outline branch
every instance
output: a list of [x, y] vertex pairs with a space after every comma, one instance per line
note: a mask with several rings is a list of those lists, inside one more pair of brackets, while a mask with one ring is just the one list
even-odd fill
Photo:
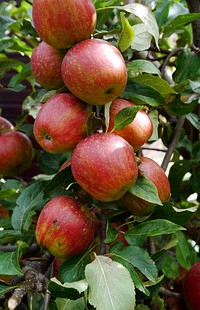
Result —
[[177, 54], [181, 51], [185, 49], [183, 47], [179, 47], [181, 48], [178, 48], [170, 52], [167, 56], [165, 60], [162, 65], [161, 72], [162, 77], [164, 74], [165, 69], [171, 57], [176, 56], [177, 56]]
[[[192, 22], [193, 34], [193, 41], [195, 46], [199, 48], [200, 48], [200, 19], [198, 19]], [[186, 0], [190, 13], [199, 13], [200, 11], [200, 1], [198, 0]]]
[[181, 130], [183, 127], [185, 120], [185, 116], [181, 116], [178, 120], [174, 131], [174, 134], [170, 143], [167, 151], [163, 160], [161, 167], [162, 167], [165, 172], [170, 161], [172, 154], [173, 154], [180, 137]]

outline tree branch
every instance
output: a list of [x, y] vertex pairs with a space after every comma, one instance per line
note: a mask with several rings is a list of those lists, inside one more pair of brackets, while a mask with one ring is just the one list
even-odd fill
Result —
[[[192, 22], [193, 34], [193, 41], [195, 46], [199, 48], [200, 48], [200, 19], [198, 19]], [[200, 0], [186, 0], [190, 13], [199, 13], [200, 11]]]
[[170, 161], [172, 155], [175, 149], [178, 142], [180, 136], [181, 130], [183, 127], [185, 120], [185, 116], [181, 116], [178, 120], [174, 131], [174, 134], [170, 143], [167, 151], [163, 160], [161, 167], [162, 167], [165, 172], [167, 168]]

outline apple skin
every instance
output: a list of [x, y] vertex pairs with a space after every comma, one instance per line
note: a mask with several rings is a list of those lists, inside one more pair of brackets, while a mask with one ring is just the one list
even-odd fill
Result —
[[184, 298], [190, 309], [191, 310], [196, 310], [200, 309], [200, 263], [198, 262], [196, 263], [195, 263], [191, 269], [187, 272], [183, 281], [183, 292]]
[[101, 39], [89, 39], [78, 43], [68, 50], [63, 60], [61, 68], [61, 72], [63, 80], [68, 89], [76, 96], [87, 103], [94, 105], [103, 105], [119, 97], [125, 88], [127, 81], [127, 71], [125, 62], [119, 50], [114, 46], [112, 44]]
[[39, 245], [45, 248], [54, 256], [59, 258], [63, 258], [78, 254], [86, 250], [90, 245], [94, 239], [96, 232], [96, 218], [89, 210], [86, 206], [81, 204], [73, 198], [68, 196], [58, 196], [51, 199], [43, 208], [39, 216], [36, 227], [36, 239]]
[[96, 11], [92, 1], [90, 0], [56, 0], [56, 4], [54, 0], [33, 0], [32, 16], [33, 22], [36, 30], [41, 39], [50, 45], [58, 49], [65, 49], [71, 46], [80, 41], [90, 38], [91, 35], [96, 25]]
[[122, 137], [129, 142], [129, 144], [135, 149], [133, 150], [138, 150], [149, 139], [153, 132], [153, 126], [152, 122], [150, 118], [144, 110], [142, 110], [138, 111], [133, 121], [128, 125], [122, 129], [112, 131], [114, 124], [114, 119], [117, 113], [126, 107], [137, 106], [137, 105], [130, 101], [125, 99], [117, 98], [112, 103], [110, 107], [110, 119], [108, 131], [109, 132], [111, 131], [116, 134]]
[[71, 159], [71, 167], [73, 176], [79, 185], [88, 193], [97, 200], [108, 202], [109, 201], [114, 201], [120, 199], [125, 193], [129, 189], [135, 184], [138, 174], [138, 170], [135, 155], [133, 150], [126, 140], [112, 133], [96, 133], [90, 136], [89, 136], [80, 142], [73, 151]]
[[0, 164], [0, 175], [6, 176], [16, 176], [20, 175], [26, 171], [30, 167], [33, 157], [33, 153], [34, 155], [32, 144], [29, 138], [23, 133], [15, 130], [13, 126], [9, 121], [2, 117], [0, 117], [0, 159], [1, 157]]
[[34, 124], [34, 135], [37, 141], [44, 150], [50, 153], [65, 153], [73, 150], [76, 145], [84, 138], [86, 137], [86, 125], [88, 117], [92, 112], [91, 106], [87, 105], [71, 94], [67, 93], [63, 93], [54, 95], [49, 99], [44, 104], [39, 111], [36, 117]]
[[[161, 202], [165, 202], [169, 200], [170, 196], [170, 186], [169, 181], [163, 169], [153, 160], [147, 157], [140, 157], [140, 163], [138, 166], [139, 176], [144, 176], [152, 182], [156, 187], [158, 191], [158, 195], [161, 201]], [[135, 216], [140, 216], [138, 217], [146, 216], [152, 213], [155, 207], [155, 205], [138, 197], [134, 195], [130, 192], [127, 192], [120, 200], [123, 209], [127, 209], [131, 211], [131, 213]]]
[[41, 42], [36, 48], [35, 47], [31, 56], [30, 62], [32, 73], [37, 83], [38, 82], [43, 88], [50, 89], [56, 89], [60, 88], [65, 85], [64, 84], [61, 74], [61, 66], [63, 58], [65, 54], [65, 52], [57, 49], [51, 46], [44, 42]]

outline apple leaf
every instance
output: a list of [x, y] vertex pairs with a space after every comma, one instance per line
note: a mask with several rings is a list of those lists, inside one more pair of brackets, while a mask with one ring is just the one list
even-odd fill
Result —
[[110, 107], [112, 103], [112, 101], [109, 102], [104, 105], [104, 113], [105, 121], [106, 131], [107, 131], [109, 126], [110, 120]]
[[164, 29], [164, 36], [166, 36], [168, 37], [173, 33], [179, 28], [184, 26], [190, 23], [195, 20], [196, 20], [200, 18], [200, 13], [187, 13], [189, 14], [184, 14], [176, 16], [173, 20], [169, 20], [165, 26]]
[[21, 275], [23, 274], [19, 264], [19, 257], [21, 256], [21, 252], [23, 248], [24, 248], [26, 244], [24, 242], [20, 241], [18, 241], [17, 244], [17, 249], [13, 252], [5, 253], [7, 252], [0, 251], [0, 262], [1, 260], [0, 269], [0, 274], [5, 275]]
[[139, 18], [144, 24], [147, 32], [153, 36], [155, 40], [156, 44], [158, 48], [159, 30], [156, 19], [155, 18], [153, 14], [148, 7], [141, 4], [135, 3], [131, 3], [120, 7], [114, 7], [116, 8], [130, 13], [133, 14]]
[[180, 231], [176, 233], [176, 234], [178, 238], [178, 242], [176, 246], [176, 255], [177, 261], [181, 266], [187, 270], [191, 269], [193, 265], [195, 262], [195, 257], [193, 251], [191, 251], [191, 247], [192, 248], [189, 244], [188, 241], [185, 236], [181, 231]]
[[13, 197], [17, 196], [18, 192], [17, 190], [11, 188], [9, 189], [1, 190], [0, 193], [0, 199], [10, 198]]
[[115, 260], [119, 258], [121, 263], [122, 263], [123, 259], [126, 263], [127, 262], [137, 268], [144, 275], [151, 281], [155, 282], [157, 277], [157, 269], [155, 265], [155, 263], [151, 258], [147, 251], [139, 247], [135, 246], [128, 246], [123, 249], [118, 252], [119, 251], [117, 251], [113, 253], [112, 254]]
[[70, 283], [66, 282], [63, 284], [57, 279], [54, 277], [53, 279], [52, 277], [48, 285], [48, 289], [49, 289], [53, 296], [63, 298], [68, 298], [74, 300], [80, 298], [80, 294], [87, 290], [88, 285], [86, 281], [83, 279], [79, 281], [72, 282]]
[[56, 302], [57, 308], [57, 309], [68, 310], [85, 310], [85, 305], [84, 298], [82, 297], [76, 300], [72, 300], [64, 298], [57, 298], [55, 302]]
[[5, 294], [11, 290], [15, 288], [15, 286], [10, 286], [5, 284], [7, 283], [3, 282], [0, 281], [0, 297], [3, 297], [4, 295]]
[[151, 136], [148, 140], [149, 142], [151, 141], [155, 141], [159, 139], [158, 131], [159, 121], [159, 112], [156, 110], [152, 110], [148, 115], [150, 118], [153, 124], [153, 132]]
[[0, 244], [4, 244], [9, 243], [15, 240], [16, 237], [20, 237], [21, 236], [21, 232], [17, 230], [3, 230], [1, 231], [0, 232]]
[[103, 256], [95, 256], [95, 260], [91, 263], [86, 266], [85, 273], [86, 279], [89, 285], [89, 293], [88, 300], [90, 304], [94, 306], [98, 310], [113, 310], [134, 309], [135, 305], [135, 290], [134, 285], [129, 272], [124, 266], [119, 263], [114, 261], [107, 257]]
[[59, 272], [59, 277], [62, 283], [63, 282], [71, 282], [78, 281], [84, 278], [85, 267], [90, 261], [90, 254], [87, 252], [83, 254], [76, 255], [67, 259], [66, 260], [61, 266]]
[[147, 50], [150, 48], [152, 36], [148, 31], [143, 23], [139, 23], [141, 24], [137, 24], [133, 26], [132, 27], [134, 31], [135, 35], [135, 36], [134, 40], [131, 45], [131, 48], [137, 51], [142, 51]]
[[186, 230], [182, 226], [175, 224], [172, 222], [168, 220], [162, 219], [158, 219], [154, 220], [149, 220], [139, 224], [136, 226], [131, 228], [124, 234], [125, 238], [130, 245], [134, 242], [134, 238], [138, 236], [143, 237], [144, 239], [149, 236], [156, 236], [164, 234], [172, 234], [180, 230]]
[[162, 205], [162, 203], [159, 198], [157, 189], [155, 185], [149, 180], [145, 177], [143, 176], [139, 176], [141, 177], [138, 177], [136, 182], [132, 188], [128, 191], [130, 192], [134, 195], [140, 198], [153, 204], [160, 205]]
[[129, 79], [127, 83], [126, 87], [124, 91], [121, 95], [120, 97], [130, 100], [137, 103], [138, 104], [148, 104], [151, 106], [158, 107], [167, 104], [166, 100], [159, 91], [155, 90], [154, 87], [148, 85], [144, 83], [139, 82], [132, 79]]
[[130, 77], [134, 77], [139, 74], [142, 73], [156, 74], [159, 76], [161, 75], [160, 71], [154, 64], [147, 60], [140, 59], [136, 59], [127, 64], [127, 68], [128, 76]]
[[136, 106], [132, 106], [124, 108], [117, 113], [114, 119], [114, 129], [117, 130], [121, 129], [125, 127], [133, 121], [138, 111], [145, 108], [144, 106], [139, 106], [140, 105]]
[[120, 12], [122, 13], [120, 13], [122, 28], [122, 30], [118, 45], [120, 51], [123, 52], [127, 50], [131, 45], [134, 38], [134, 30], [129, 23], [128, 19], [125, 17], [125, 13]]

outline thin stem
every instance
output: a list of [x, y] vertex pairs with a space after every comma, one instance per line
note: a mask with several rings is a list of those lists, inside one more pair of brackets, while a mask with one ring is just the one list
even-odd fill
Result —
[[49, 303], [51, 298], [51, 294], [49, 290], [46, 290], [44, 297], [44, 306], [43, 310], [48, 310], [49, 308]]
[[165, 172], [167, 168], [171, 158], [172, 154], [173, 154], [180, 137], [181, 130], [183, 127], [185, 120], [185, 116], [181, 116], [178, 120], [174, 131], [174, 134], [170, 143], [167, 151], [164, 158], [162, 163], [161, 166], [162, 167]]
[[163, 63], [161, 70], [161, 74], [163, 77], [165, 69], [171, 57], [175, 56], [181, 51], [185, 49], [183, 47], [179, 47], [181, 48], [178, 48], [169, 53], [166, 58], [164, 62]]

